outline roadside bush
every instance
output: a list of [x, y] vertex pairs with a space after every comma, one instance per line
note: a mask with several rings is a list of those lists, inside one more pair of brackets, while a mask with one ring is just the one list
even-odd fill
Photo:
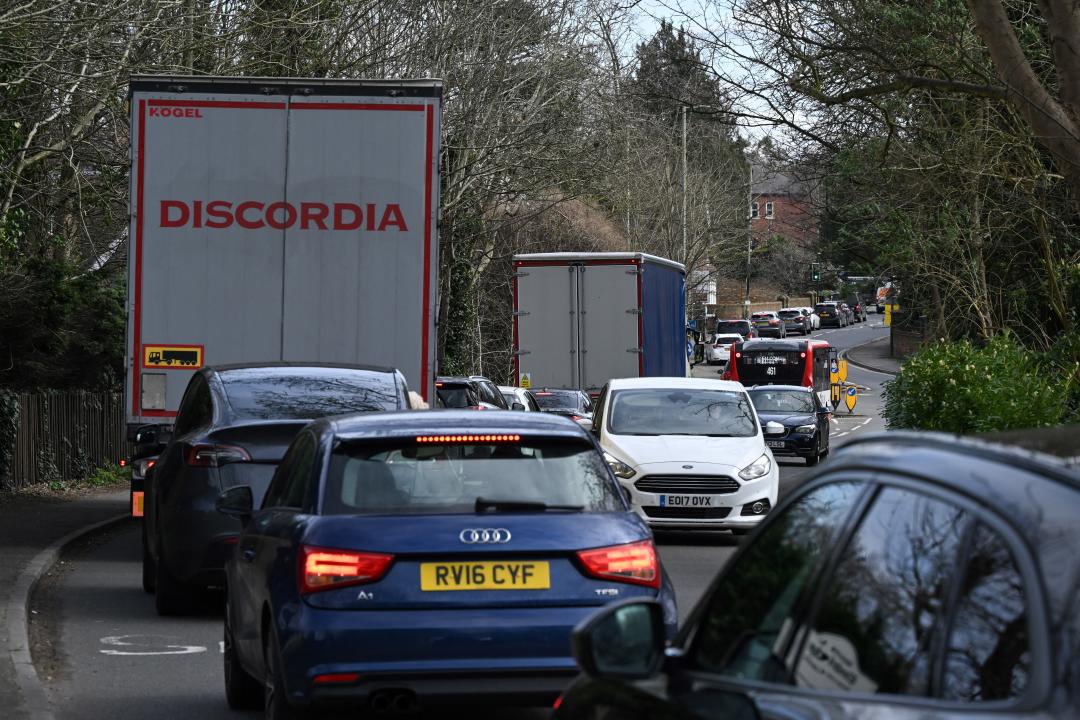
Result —
[[1048, 426], [1062, 422], [1066, 414], [1071, 381], [1056, 364], [1019, 344], [1011, 334], [1006, 333], [979, 347], [968, 341], [942, 341], [926, 346], [907, 360], [899, 376], [885, 386], [884, 414], [889, 427], [966, 433]]
[[95, 487], [109, 487], [126, 483], [130, 481], [130, 468], [123, 468], [116, 464], [112, 463], [107, 464], [94, 470], [86, 479], [86, 484]]

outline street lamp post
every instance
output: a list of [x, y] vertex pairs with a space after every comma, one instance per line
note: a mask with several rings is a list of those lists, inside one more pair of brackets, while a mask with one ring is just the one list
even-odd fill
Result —
[[687, 192], [687, 113], [688, 105], [681, 105], [682, 115], [682, 224], [681, 230], [682, 236], [682, 255], [684, 264], [688, 263]]
[[746, 277], [745, 288], [744, 311], [748, 319], [751, 300], [751, 264], [753, 220], [753, 163], [751, 159], [749, 167], [748, 206], [747, 205], [748, 219], [747, 252], [746, 261]]

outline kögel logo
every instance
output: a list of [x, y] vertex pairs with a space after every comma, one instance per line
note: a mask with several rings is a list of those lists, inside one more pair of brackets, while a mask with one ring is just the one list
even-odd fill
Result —
[[200, 108], [163, 107], [150, 106], [149, 111], [149, 117], [156, 117], [194, 118], [203, 118]]
[[363, 230], [379, 232], [395, 229], [401, 233], [408, 230], [400, 205], [393, 203], [382, 206], [374, 204], [303, 202], [298, 203], [245, 201], [237, 203], [223, 200], [200, 201], [161, 200], [160, 205], [160, 228], [228, 228], [234, 225], [247, 229], [271, 228], [281, 230], [293, 228], [304, 230]]
[[459, 535], [459, 539], [466, 544], [501, 544], [509, 542], [511, 538], [511, 534], [509, 530], [504, 528], [496, 528], [494, 529], [464, 529]]

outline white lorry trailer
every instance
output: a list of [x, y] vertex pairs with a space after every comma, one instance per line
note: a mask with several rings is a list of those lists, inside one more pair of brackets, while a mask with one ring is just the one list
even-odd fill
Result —
[[171, 424], [190, 376], [202, 365], [275, 361], [347, 362], [392, 366], [401, 370], [412, 388], [431, 399], [434, 379], [439, 134], [442, 87], [438, 80], [399, 81], [135, 76], [130, 80], [131, 146], [128, 311], [125, 395], [129, 441], [150, 447]]
[[685, 315], [685, 268], [680, 263], [641, 253], [539, 253], [514, 256], [514, 343], [517, 384], [526, 387], [551, 387], [579, 389], [595, 395], [611, 378], [688, 375]]

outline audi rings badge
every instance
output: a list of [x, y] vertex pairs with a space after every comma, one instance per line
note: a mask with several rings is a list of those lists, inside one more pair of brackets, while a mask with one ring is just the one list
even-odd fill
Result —
[[478, 529], [468, 529], [462, 530], [459, 536], [460, 541], [466, 544], [503, 544], [509, 542], [511, 538], [511, 534], [509, 530], [504, 528], [482, 528]]

